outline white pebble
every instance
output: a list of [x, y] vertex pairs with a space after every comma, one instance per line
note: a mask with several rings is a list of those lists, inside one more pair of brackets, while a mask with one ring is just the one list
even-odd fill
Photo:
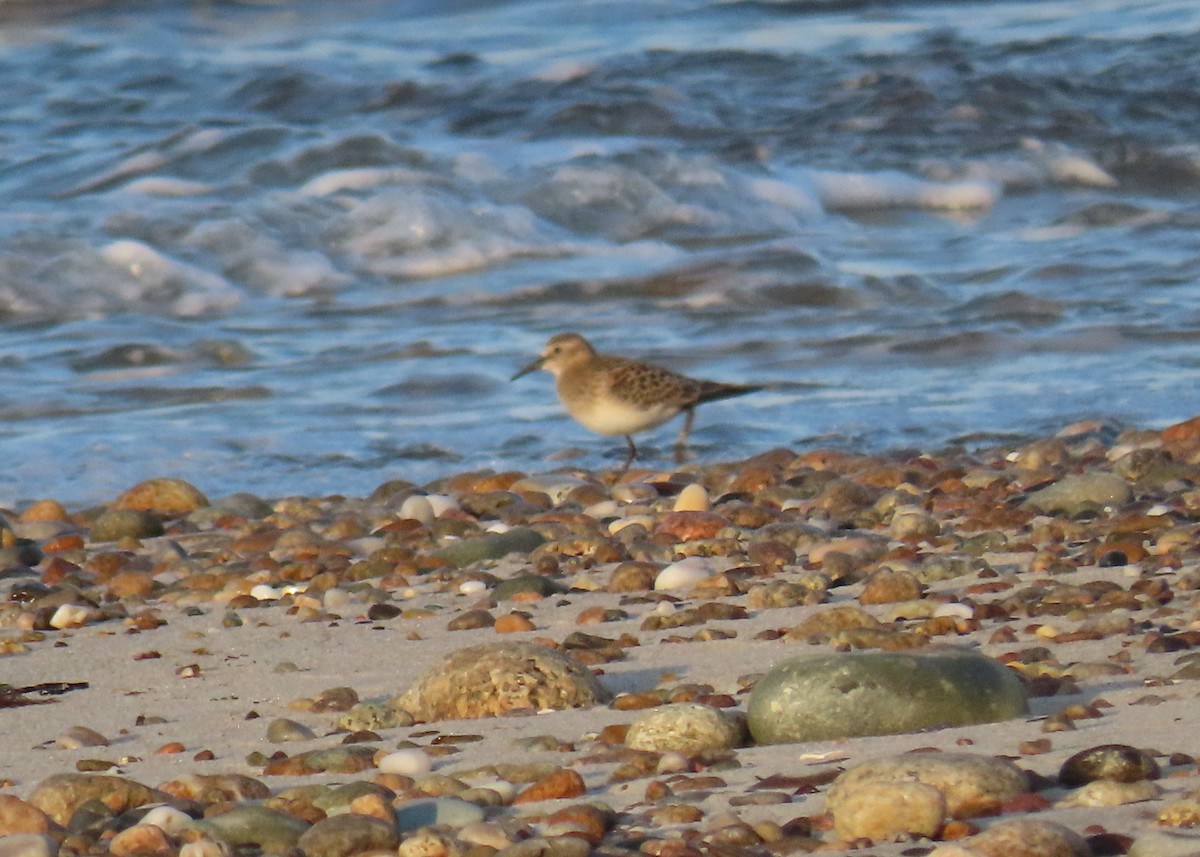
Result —
[[684, 487], [676, 498], [673, 508], [676, 512], [684, 511], [701, 512], [711, 511], [711, 503], [708, 493], [704, 487], [696, 482]]
[[517, 789], [512, 783], [502, 780], [498, 780], [485, 781], [476, 785], [475, 788], [487, 789], [500, 795], [502, 802], [506, 805], [510, 803], [515, 797], [517, 793]]
[[689, 588], [711, 577], [711, 570], [708, 562], [704, 558], [692, 556], [678, 561], [667, 566], [658, 573], [654, 585], [654, 591]]
[[478, 845], [500, 850], [512, 844], [513, 840], [501, 825], [491, 822], [477, 822], [463, 826], [456, 834], [456, 839], [474, 845]]
[[689, 772], [691, 769], [688, 758], [683, 754], [677, 751], [667, 751], [662, 754], [657, 765], [656, 770], [656, 774], [665, 774], [685, 772]]
[[249, 594], [259, 601], [266, 601], [279, 599], [283, 593], [278, 589], [265, 584], [259, 584], [252, 587]]
[[185, 813], [171, 806], [162, 805], [153, 808], [145, 814], [139, 823], [155, 826], [171, 837], [176, 838], [182, 833], [194, 827], [194, 820]]
[[615, 534], [627, 527], [631, 525], [640, 524], [648, 530], [654, 526], [654, 518], [649, 515], [632, 515], [630, 516], [616, 519], [611, 522], [608, 527], [610, 534]]
[[232, 853], [232, 849], [222, 841], [211, 839], [201, 839], [183, 844], [179, 851], [179, 857], [229, 857]]
[[495, 521], [488, 525], [485, 532], [496, 534], [501, 534], [510, 531], [512, 526], [507, 523], [500, 521]]
[[476, 595], [481, 594], [487, 590], [487, 586], [483, 580], [471, 579], [461, 583], [458, 588], [460, 594], [467, 595]]
[[934, 610], [933, 614], [934, 618], [947, 617], [966, 619], [971, 619], [974, 614], [974, 608], [969, 605], [955, 602], [940, 605]]
[[614, 500], [603, 500], [584, 509], [583, 514], [596, 520], [602, 520], [615, 517], [620, 515], [620, 507]]
[[350, 603], [350, 595], [347, 591], [337, 588], [332, 588], [325, 591], [322, 599], [322, 603], [325, 608], [330, 610], [343, 608]]
[[90, 609], [84, 606], [69, 604], [62, 604], [54, 613], [48, 622], [51, 627], [57, 629], [75, 628], [82, 627], [90, 616]]
[[302, 594], [295, 597], [291, 605], [298, 610], [308, 610], [319, 611], [324, 608], [322, 600], [309, 595]]
[[459, 507], [456, 501], [451, 497], [446, 495], [430, 494], [425, 498], [429, 503], [435, 517], [439, 517], [448, 510], [457, 510]]
[[399, 510], [400, 519], [416, 520], [424, 524], [432, 522], [435, 516], [432, 505], [426, 496], [414, 495], [405, 499]]
[[75, 726], [66, 730], [56, 738], [55, 745], [60, 748], [72, 750], [87, 747], [108, 746], [109, 740], [100, 733], [85, 726]]
[[406, 748], [387, 754], [378, 761], [378, 769], [383, 772], [408, 776], [419, 776], [430, 772], [433, 766], [431, 758], [422, 750], [417, 748]]

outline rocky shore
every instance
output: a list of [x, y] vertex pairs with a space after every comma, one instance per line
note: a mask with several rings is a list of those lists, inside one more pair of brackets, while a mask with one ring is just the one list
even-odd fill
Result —
[[203, 857], [265, 853], [328, 857], [362, 854], [432, 857], [779, 855], [798, 853], [1011, 857], [1200, 855], [1200, 708], [1200, 417], [1158, 432], [1089, 423], [1007, 449], [869, 454], [775, 450], [745, 461], [626, 472], [462, 473], [428, 486], [388, 481], [367, 498], [207, 498], [199, 488], [167, 477], [136, 485], [101, 509], [72, 510], [51, 499], [0, 512], [0, 787], [0, 857], [95, 854]]

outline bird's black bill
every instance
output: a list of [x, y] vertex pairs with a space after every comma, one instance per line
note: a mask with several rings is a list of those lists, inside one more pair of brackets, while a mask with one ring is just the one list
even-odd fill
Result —
[[510, 381], [515, 380], [525, 375], [542, 368], [544, 361], [544, 357], [539, 357], [521, 369], [511, 376]]

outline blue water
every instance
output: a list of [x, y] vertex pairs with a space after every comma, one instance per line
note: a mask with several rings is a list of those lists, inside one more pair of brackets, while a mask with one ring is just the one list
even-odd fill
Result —
[[[768, 383], [767, 392], [701, 408], [692, 444], [699, 461], [743, 457], [772, 447], [935, 448], [1044, 434], [1083, 417], [1157, 428], [1200, 411], [1195, 394], [1200, 352], [1200, 5], [1188, 2], [580, 2], [6, 4], [0, 8], [0, 505], [48, 495], [77, 506], [105, 501], [143, 477], [183, 476], [210, 494], [364, 494], [388, 478], [423, 482], [461, 470], [607, 466], [621, 460], [623, 442], [593, 436], [563, 417], [546, 374], [508, 381], [554, 331], [579, 330], [601, 347], [714, 379]], [[668, 466], [672, 426], [641, 441], [648, 463]]]

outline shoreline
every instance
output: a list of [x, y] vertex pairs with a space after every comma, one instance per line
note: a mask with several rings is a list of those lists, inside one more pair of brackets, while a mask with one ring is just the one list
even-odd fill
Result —
[[[10, 748], [0, 764], [1, 790], [26, 808], [40, 785], [56, 774], [109, 775], [176, 795], [184, 812], [199, 818], [265, 800], [244, 795], [178, 797], [201, 777], [241, 776], [259, 783], [308, 830], [329, 816], [311, 786], [360, 783], [400, 810], [418, 798], [468, 793], [486, 820], [436, 829], [443, 852], [484, 855], [544, 842], [561, 854], [774, 854], [848, 850], [825, 811], [832, 776], [865, 760], [919, 749], [1008, 758], [1032, 777], [1028, 796], [982, 816], [945, 817], [932, 840], [872, 843], [871, 854], [890, 855], [971, 846], [971, 835], [1016, 819], [1054, 822], [1082, 838], [1092, 854], [1137, 854], [1137, 840], [1185, 831], [1198, 787], [1193, 650], [1200, 642], [1200, 419], [1158, 432], [1084, 424], [1007, 449], [915, 455], [773, 450], [745, 461], [686, 465], [679, 472], [635, 469], [614, 486], [605, 471], [450, 475], [431, 493], [389, 482], [367, 498], [225, 498], [213, 506], [196, 488], [165, 479], [142, 484], [85, 517], [48, 500], [6, 513], [0, 644], [3, 683], [16, 688], [59, 682], [89, 685], [0, 710]], [[1021, 674], [1031, 713], [1011, 720], [905, 734], [743, 747], [679, 759], [668, 751], [649, 758], [618, 740], [627, 725], [667, 702], [701, 701], [738, 720], [757, 678], [796, 654], [926, 649], [947, 645], [981, 652]], [[582, 708], [377, 727], [352, 738], [336, 724], [355, 701], [384, 708], [453, 650], [512, 641], [543, 643], [588, 667], [615, 701]], [[1075, 752], [1120, 743], [1150, 752], [1162, 773], [1115, 805], [1069, 805], [1081, 790], [1058, 782], [1061, 765]], [[118, 849], [171, 855], [212, 837], [187, 826], [133, 849], [128, 818], [98, 820], [89, 831], [47, 827], [46, 854]], [[286, 763], [316, 749], [358, 758], [349, 748], [371, 748], [366, 768], [305, 774]], [[564, 771], [580, 777], [584, 793], [546, 791], [556, 801], [513, 800], [540, 779]], [[410, 831], [389, 846], [308, 846], [309, 857], [418, 848]], [[419, 750], [411, 774], [373, 767], [399, 749]], [[680, 588], [653, 588], [662, 571], [688, 556]], [[875, 622], [871, 627], [818, 624], [838, 610]], [[380, 806], [368, 800], [351, 813], [380, 820]], [[581, 806], [606, 805], [601, 821]]]

